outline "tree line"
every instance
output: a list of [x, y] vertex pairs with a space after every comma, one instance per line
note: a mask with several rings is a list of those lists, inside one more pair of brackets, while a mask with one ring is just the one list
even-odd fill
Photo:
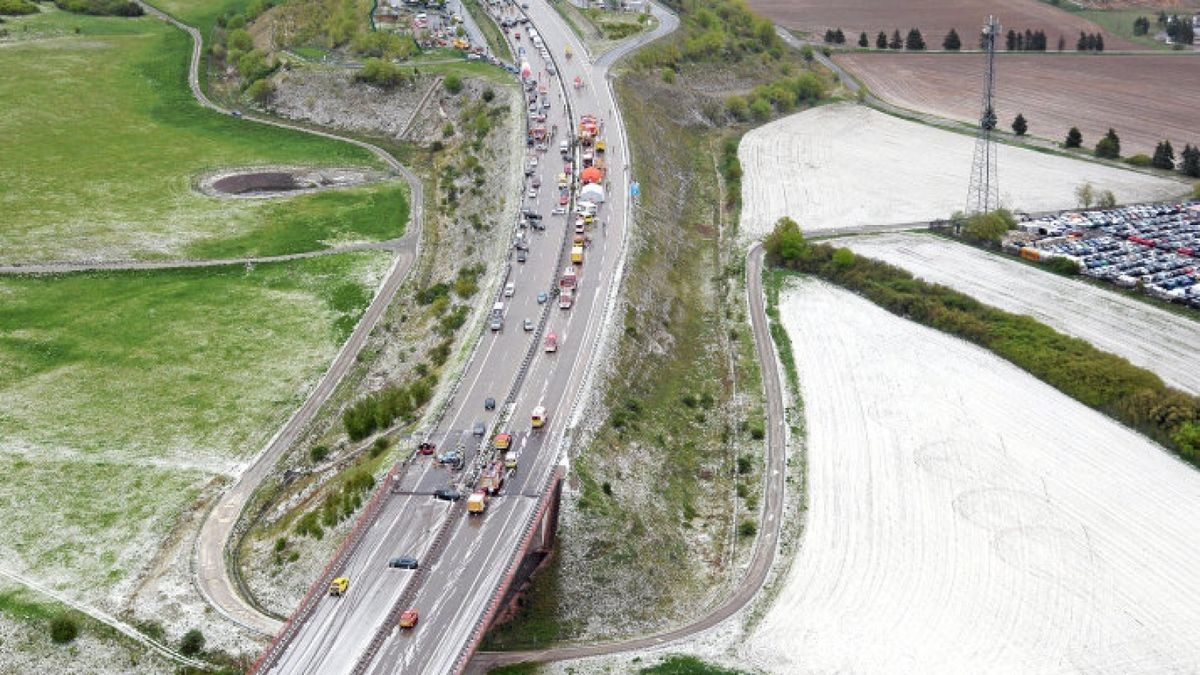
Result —
[[[1125, 158], [1125, 162], [1135, 166], [1149, 166], [1169, 171], [1176, 170], [1188, 177], [1200, 178], [1200, 148], [1186, 143], [1177, 160], [1174, 148], [1169, 140], [1162, 140], [1156, 146], [1153, 156], [1140, 154]], [[1119, 136], [1114, 129], [1109, 128], [1107, 132], [1095, 145], [1093, 153], [1096, 157], [1115, 160], [1121, 158], [1121, 148]], [[1081, 131], [1076, 127], [1071, 127], [1062, 146], [1069, 149], [1082, 148], [1084, 140]]]
[[[1194, 26], [1191, 18], [1187, 16], [1172, 15], [1168, 16], [1165, 11], [1160, 11], [1157, 17], [1157, 26], [1164, 30], [1170, 41], [1179, 45], [1192, 45], [1195, 39]], [[1150, 28], [1150, 19], [1145, 16], [1140, 16], [1134, 19], [1133, 32], [1134, 36], [1145, 36], [1149, 34]]]
[[[904, 37], [897, 28], [890, 35], [883, 29], [876, 34], [873, 44], [876, 49], [904, 50], [917, 51], [926, 49], [926, 43], [919, 28], [911, 28]], [[1044, 31], [1026, 29], [1022, 31], [1011, 29], [1005, 34], [1005, 48], [1009, 51], [1045, 51], [1049, 49], [1048, 37]], [[1101, 33], [1081, 33], [1076, 45], [1077, 51], [1089, 51], [1100, 52], [1104, 50], [1104, 41]], [[955, 28], [951, 28], [943, 38], [942, 49], [948, 51], [959, 51], [964, 43]], [[825, 30], [824, 39], [825, 44], [841, 45], [846, 43], [847, 39], [841, 27]], [[857, 44], [859, 48], [870, 49], [873, 42], [864, 30], [858, 37]], [[1064, 51], [1066, 47], [1066, 39], [1060, 35], [1057, 41], [1057, 51]], [[987, 36], [981, 32], [978, 46], [982, 50], [987, 48]]]
[[1101, 351], [1087, 341], [1062, 334], [1028, 316], [1004, 312], [948, 287], [922, 282], [903, 269], [872, 259], [855, 256], [849, 249], [807, 242], [795, 222], [784, 217], [763, 243], [770, 264], [814, 275], [862, 295], [892, 313], [980, 345], [1068, 395], [1141, 432], [1193, 463], [1200, 463], [1200, 398], [1166, 386], [1157, 375], [1108, 352]]

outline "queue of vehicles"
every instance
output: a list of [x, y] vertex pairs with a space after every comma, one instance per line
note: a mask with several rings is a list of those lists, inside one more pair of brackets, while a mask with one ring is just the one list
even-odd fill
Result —
[[[558, 142], [563, 167], [554, 180], [559, 192], [553, 215], [574, 216], [574, 235], [570, 248], [570, 265], [558, 277], [556, 287], [559, 308], [566, 310], [572, 307], [578, 294], [585, 249], [590, 242], [587, 230], [594, 222], [604, 194], [600, 184], [604, 177], [602, 125], [594, 115], [584, 114], [579, 122], [577, 138], [580, 145], [580, 172], [576, 172], [570, 139]], [[542, 184], [537, 153], [544, 153], [558, 132], [557, 126], [545, 127], [546, 113], [551, 107], [547, 83], [538, 84], [527, 61], [522, 61], [520, 72], [528, 97], [531, 126], [527, 140], [534, 151], [526, 163], [525, 174], [528, 179], [527, 197], [535, 200]], [[499, 495], [507, 476], [519, 468], [519, 453], [513, 445], [512, 433], [500, 432], [491, 443], [495, 458], [486, 463], [465, 503], [468, 515], [484, 515], [492, 498]], [[465, 463], [466, 448], [461, 438], [454, 449], [438, 452], [435, 443], [422, 441], [416, 452], [459, 471]], [[545, 229], [541, 214], [527, 207], [521, 210], [520, 228]], [[505, 315], [504, 301], [497, 300], [489, 314], [488, 325], [491, 331], [502, 331]], [[547, 407], [540, 405], [531, 410], [530, 429], [535, 433], [546, 426], [548, 419]], [[404, 555], [389, 560], [390, 568], [416, 571], [420, 566], [416, 556]], [[410, 608], [402, 612], [398, 621], [399, 629], [414, 629], [419, 621], [419, 610]], [[340, 575], [331, 582], [329, 594], [339, 598], [348, 592], [350, 579]], [[456, 502], [464, 496], [454, 486], [435, 490], [435, 499]], [[525, 262], [530, 245], [524, 233], [519, 231], [515, 244], [518, 262]], [[530, 27], [528, 33], [533, 46], [538, 49], [546, 63], [550, 64], [549, 54], [536, 30]], [[556, 353], [561, 342], [558, 334], [550, 331], [544, 338], [544, 352]], [[504, 298], [512, 298], [516, 292], [515, 282], [508, 280], [502, 293]], [[535, 327], [532, 318], [523, 320], [523, 330], [531, 333]], [[574, 211], [570, 210], [573, 179], [576, 183]], [[548, 302], [548, 293], [540, 292], [536, 300], [541, 304]], [[485, 402], [485, 409], [494, 410], [495, 402], [490, 396]], [[513, 21], [502, 25], [506, 32], [520, 22]], [[474, 435], [481, 435], [482, 422], [476, 421]], [[566, 59], [572, 58], [568, 47]], [[577, 77], [575, 87], [582, 86]]]

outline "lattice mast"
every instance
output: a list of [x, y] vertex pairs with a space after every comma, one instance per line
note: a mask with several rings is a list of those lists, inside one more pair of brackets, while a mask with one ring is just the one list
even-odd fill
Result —
[[981, 45], [986, 55], [986, 68], [982, 101], [982, 108], [976, 142], [966, 209], [966, 213], [984, 213], [999, 208], [999, 190], [997, 172], [997, 147], [992, 135], [997, 123], [994, 105], [994, 69], [996, 40], [1000, 33], [1000, 25], [995, 16], [989, 16], [982, 30]]

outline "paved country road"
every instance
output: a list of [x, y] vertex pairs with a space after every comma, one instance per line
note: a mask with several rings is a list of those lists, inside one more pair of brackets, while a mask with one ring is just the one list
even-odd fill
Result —
[[[269, 442], [229, 490], [222, 494], [206, 515], [193, 548], [193, 571], [197, 588], [205, 599], [223, 616], [248, 629], [266, 635], [274, 634], [282, 624], [279, 620], [260, 611], [241, 596], [230, 572], [230, 547], [235, 525], [249, 500], [283, 453], [288, 449], [326, 401], [351, 367], [363, 345], [410, 270], [416, 257], [423, 224], [423, 187], [419, 179], [393, 156], [378, 146], [359, 140], [256, 116], [244, 115], [244, 121], [288, 129], [349, 143], [367, 149], [409, 182], [411, 197], [411, 221], [404, 235], [394, 243], [395, 258], [387, 276], [349, 338], [309, 397]], [[198, 71], [203, 45], [200, 31], [139, 0], [146, 13], [165, 20], [192, 36], [193, 46], [188, 75], [189, 89], [202, 106], [223, 114], [231, 112], [211, 102], [199, 86]]]

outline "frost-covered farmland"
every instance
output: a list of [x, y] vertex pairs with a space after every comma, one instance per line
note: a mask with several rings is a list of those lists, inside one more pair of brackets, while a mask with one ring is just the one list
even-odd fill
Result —
[[[808, 234], [846, 227], [924, 222], [945, 217], [964, 207], [974, 146], [974, 138], [897, 118], [857, 105], [831, 105], [800, 112], [749, 132], [739, 146], [739, 157], [744, 171], [742, 229], [744, 236], [757, 237], [768, 232], [781, 216], [792, 216]], [[998, 162], [1001, 198], [1005, 205], [1030, 211], [1055, 210], [1075, 206], [1074, 189], [1082, 183], [1090, 181], [1100, 190], [1111, 189], [1121, 203], [1173, 198], [1188, 190], [1184, 184], [1127, 170], [1001, 145]]]
[[780, 595], [742, 651], [744, 657], [769, 672], [941, 673], [1194, 672], [1200, 669], [1200, 575], [1195, 574], [1194, 555], [1200, 548], [1200, 474], [1151, 442], [1070, 399], [1004, 361], [972, 345], [899, 318], [850, 293], [816, 281], [802, 281], [783, 295], [781, 314], [793, 344], [803, 389], [808, 432], [809, 508], [804, 538]]
[[896, 265], [927, 281], [952, 287], [983, 302], [1018, 314], [1028, 314], [1060, 331], [1087, 340], [1099, 348], [1118, 355], [1161, 376], [1166, 383], [1200, 395], [1200, 323], [1109, 290], [1031, 269], [1019, 262], [925, 234], [897, 233], [865, 237], [849, 237], [835, 242], [858, 253]]

